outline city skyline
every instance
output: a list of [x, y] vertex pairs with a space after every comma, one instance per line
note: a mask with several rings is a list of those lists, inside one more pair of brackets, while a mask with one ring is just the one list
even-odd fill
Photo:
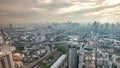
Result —
[[83, 0], [85, 1], [81, 0], [24, 0], [26, 1], [19, 0], [15, 0], [9, 1], [11, 0], [0, 0], [0, 23], [26, 23], [31, 22], [29, 23], [36, 22], [40, 23], [45, 22], [66, 22], [67, 20], [71, 20], [75, 22], [91, 22], [95, 21], [104, 22], [120, 22], [120, 18], [119, 20], [120, 14], [120, 1], [118, 0]]

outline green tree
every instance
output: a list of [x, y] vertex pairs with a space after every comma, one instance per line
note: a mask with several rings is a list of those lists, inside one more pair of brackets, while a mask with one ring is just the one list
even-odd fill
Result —
[[66, 51], [66, 49], [64, 45], [59, 45], [56, 47], [58, 51], [63, 53], [63, 55]]
[[54, 54], [55, 53], [51, 52], [48, 58], [49, 59], [53, 59], [54, 58]]

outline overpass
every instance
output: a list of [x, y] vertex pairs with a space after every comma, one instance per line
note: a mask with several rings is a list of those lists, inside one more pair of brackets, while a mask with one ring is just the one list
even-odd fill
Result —
[[[62, 44], [68, 44], [79, 45], [77, 42], [67, 41], [60, 41], [58, 42], [47, 42], [43, 43], [45, 42], [39, 42], [35, 44], [49, 45]], [[17, 47], [27, 47], [25, 46], [14, 46]]]

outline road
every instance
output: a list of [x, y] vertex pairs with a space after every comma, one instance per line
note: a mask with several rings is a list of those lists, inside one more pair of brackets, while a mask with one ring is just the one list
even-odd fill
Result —
[[[47, 42], [43, 43], [39, 42], [37, 44], [47, 45], [56, 44], [64, 44], [65, 43], [78, 45], [78, 43], [70, 41], [61, 41], [57, 42]], [[24, 46], [14, 46], [17, 47], [26, 47]]]
[[47, 52], [43, 57], [33, 62], [23, 66], [25, 67], [23, 68], [31, 68], [35, 66], [35, 65], [41, 61], [50, 54], [50, 48], [47, 46], [46, 45]]
[[[25, 65], [24, 64], [24, 68], [30, 68], [34, 67], [37, 63], [41, 61], [45, 58], [50, 54], [50, 50], [49, 46], [45, 46], [46, 50], [47, 48], [47, 53], [41, 58], [31, 63], [29, 63]], [[46, 43], [41, 44], [43, 45], [51, 44], [55, 44], [68, 43], [73, 44], [71, 41], [61, 41], [59, 42]], [[73, 43], [75, 44], [77, 43]]]

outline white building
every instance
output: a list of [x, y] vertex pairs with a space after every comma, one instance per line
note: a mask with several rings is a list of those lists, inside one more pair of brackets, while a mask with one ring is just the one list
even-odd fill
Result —
[[50, 68], [65, 68], [66, 59], [66, 55], [62, 55]]
[[0, 45], [4, 44], [4, 41], [2, 36], [0, 34]]

